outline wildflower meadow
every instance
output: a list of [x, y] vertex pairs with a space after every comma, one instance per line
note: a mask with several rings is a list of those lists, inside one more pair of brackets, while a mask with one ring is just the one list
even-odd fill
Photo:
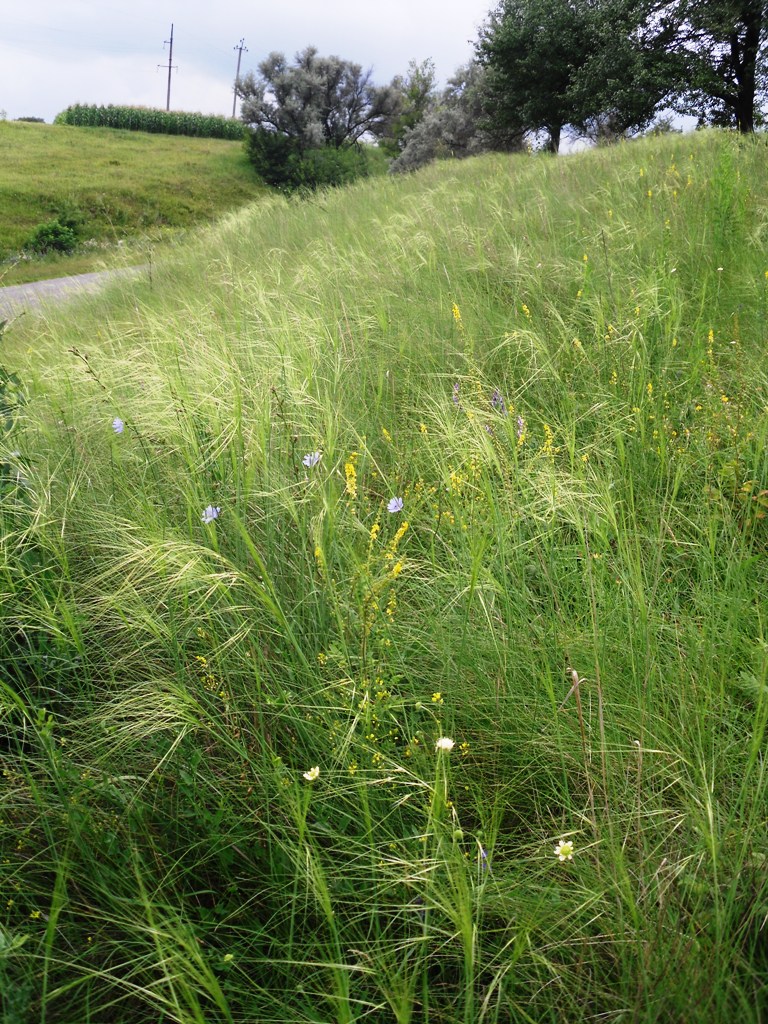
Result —
[[5, 326], [0, 384], [0, 695], [0, 1001], [8, 1024], [556, 1024], [565, 1021], [702, 1024], [768, 1019], [768, 444], [768, 150], [766, 140], [713, 131], [643, 140], [559, 158], [531, 153], [439, 162], [413, 176], [373, 180], [306, 199], [265, 198], [181, 245], [146, 277]]

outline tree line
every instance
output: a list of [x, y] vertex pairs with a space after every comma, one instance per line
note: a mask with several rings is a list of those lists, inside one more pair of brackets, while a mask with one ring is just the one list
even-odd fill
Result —
[[393, 171], [411, 170], [438, 156], [464, 156], [490, 149], [515, 150], [532, 137], [543, 138], [545, 148], [557, 153], [565, 132], [603, 142], [645, 131], [662, 110], [697, 116], [699, 123], [724, 126], [749, 134], [763, 125], [767, 90], [768, 0], [500, 0], [479, 31], [473, 58], [438, 91], [433, 61], [411, 62], [407, 73], [380, 87], [359, 64], [334, 56], [324, 57], [310, 46], [290, 60], [274, 52], [237, 83], [252, 161], [265, 181], [286, 188], [342, 183], [367, 172], [364, 140], [375, 140], [393, 160]]

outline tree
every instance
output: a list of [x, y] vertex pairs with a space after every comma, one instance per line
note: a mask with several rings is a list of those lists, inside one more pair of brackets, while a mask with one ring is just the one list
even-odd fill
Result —
[[437, 99], [435, 84], [436, 80], [434, 62], [429, 58], [419, 64], [414, 60], [410, 61], [405, 76], [396, 76], [390, 85], [400, 93], [400, 110], [394, 117], [386, 134], [379, 143], [393, 156], [397, 156], [404, 148], [406, 132], [412, 131], [434, 105]]
[[677, 24], [677, 35], [673, 50], [681, 65], [683, 84], [676, 91], [676, 106], [679, 112], [693, 114], [699, 117], [700, 122], [732, 127], [743, 133], [753, 132], [764, 120], [761, 106], [764, 102], [768, 85], [766, 64], [768, 57], [768, 7], [764, 0], [679, 0], [673, 9]]
[[371, 80], [371, 71], [363, 72], [361, 66], [335, 56], [319, 57], [315, 47], [306, 47], [290, 64], [282, 53], [273, 52], [258, 67], [258, 77], [250, 73], [239, 81], [238, 91], [242, 101], [241, 118], [253, 129], [270, 131], [289, 138], [300, 151], [329, 145], [336, 148], [355, 143], [367, 134], [382, 135], [399, 109], [400, 95], [391, 86], [375, 87]]
[[491, 131], [486, 125], [486, 71], [476, 62], [472, 61], [458, 69], [422, 119], [415, 126], [404, 133], [402, 152], [389, 169], [395, 173], [415, 170], [437, 158], [451, 157], [460, 158], [495, 149], [508, 151], [522, 148], [522, 134], [508, 131]]
[[574, 122], [574, 105], [569, 92], [575, 72], [584, 64], [588, 50], [586, 22], [580, 9], [566, 0], [502, 0], [482, 30], [477, 46], [477, 58], [487, 71], [488, 112], [491, 124], [498, 130], [516, 131], [520, 133], [546, 131], [549, 151], [558, 152], [563, 127]]
[[673, 102], [678, 112], [697, 114], [701, 123], [727, 125], [747, 133], [763, 122], [762, 104], [768, 91], [768, 5], [765, 0], [501, 0], [479, 36], [476, 55], [489, 71], [489, 116], [495, 124], [548, 132], [551, 150], [557, 151], [560, 133], [566, 124], [591, 137], [616, 136], [644, 129], [659, 110]]
[[669, 34], [667, 20], [655, 13], [650, 0], [502, 0], [481, 32], [477, 45], [478, 58], [488, 70], [488, 114], [492, 124], [527, 132], [547, 131], [548, 149], [557, 153], [563, 129], [569, 125], [580, 134], [617, 136], [646, 127], [669, 88], [669, 57], [665, 47]]
[[682, 73], [680, 63], [670, 50], [676, 37], [675, 21], [659, 10], [657, 0], [588, 0], [584, 7], [587, 47], [584, 61], [574, 74], [568, 90], [573, 107], [573, 125], [580, 134], [595, 141], [608, 141], [645, 130], [663, 105]]

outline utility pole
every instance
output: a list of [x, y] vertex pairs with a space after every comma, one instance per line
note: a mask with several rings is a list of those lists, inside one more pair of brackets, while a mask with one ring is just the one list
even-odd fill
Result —
[[[164, 46], [169, 43], [168, 77], [166, 110], [170, 111], [171, 76], [172, 69], [178, 70], [178, 68], [173, 66], [172, 62], [173, 52], [173, 23], [171, 26], [170, 40], [164, 41]], [[165, 66], [163, 65], [158, 65], [158, 68]]]
[[242, 53], [248, 51], [244, 44], [244, 40], [242, 37], [240, 41], [233, 49], [238, 50], [238, 54], [237, 67], [234, 87], [234, 91], [232, 115], [233, 119], [235, 117], [237, 98], [237, 88], [239, 79]]

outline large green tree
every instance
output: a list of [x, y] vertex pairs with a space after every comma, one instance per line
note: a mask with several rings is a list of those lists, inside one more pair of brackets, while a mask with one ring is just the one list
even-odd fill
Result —
[[581, 134], [595, 135], [601, 132], [618, 135], [647, 126], [669, 88], [668, 19], [653, 8], [650, 0], [502, 0], [481, 31], [477, 46], [478, 59], [488, 70], [488, 115], [491, 125], [531, 132], [546, 131], [549, 149], [557, 153], [563, 129], [569, 125]]
[[586, 134], [621, 134], [645, 127], [663, 106], [673, 104], [678, 111], [697, 115], [701, 123], [727, 125], [747, 133], [763, 122], [763, 106], [768, 88], [768, 0], [501, 0], [482, 30], [477, 45], [478, 58], [488, 69], [490, 122], [548, 133], [550, 149], [557, 150], [562, 129], [567, 124]]
[[486, 68], [487, 110], [490, 125], [497, 131], [524, 132], [546, 131], [548, 138], [548, 149], [558, 152], [563, 127], [575, 121], [575, 110], [571, 94], [571, 85], [578, 70], [584, 63], [588, 52], [586, 20], [580, 7], [566, 0], [502, 0], [481, 31], [477, 46], [477, 59]]
[[670, 10], [678, 26], [673, 49], [682, 71], [682, 82], [675, 91], [677, 110], [696, 115], [700, 122], [732, 127], [748, 134], [763, 122], [767, 88], [768, 38], [768, 4], [763, 0], [681, 0]]
[[595, 139], [618, 137], [643, 130], [651, 123], [669, 95], [675, 82], [682, 80], [682, 64], [671, 51], [676, 37], [676, 22], [653, 0], [582, 0], [581, 10], [585, 25], [586, 50], [583, 61], [575, 69], [568, 87], [573, 113], [573, 126], [582, 134]]

